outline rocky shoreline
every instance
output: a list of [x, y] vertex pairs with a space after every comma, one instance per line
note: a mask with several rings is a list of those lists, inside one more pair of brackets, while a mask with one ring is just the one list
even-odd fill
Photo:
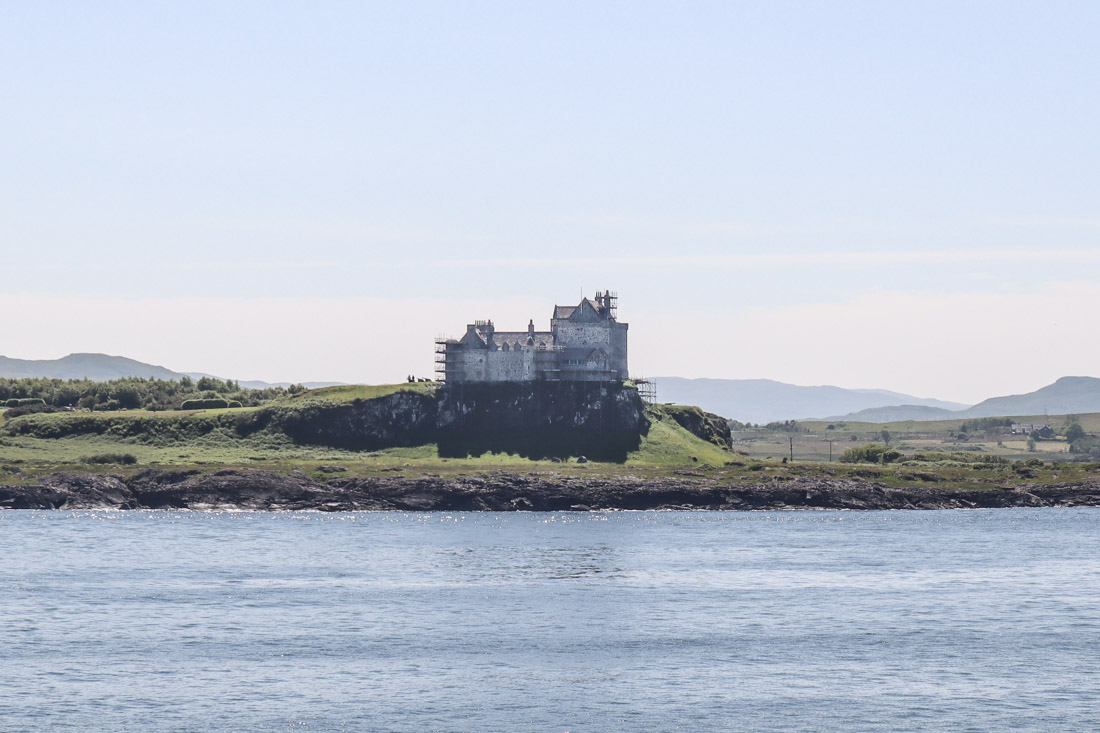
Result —
[[501, 472], [457, 477], [370, 477], [333, 475], [320, 482], [298, 472], [285, 475], [257, 470], [227, 469], [214, 472], [149, 470], [132, 475], [53, 473], [34, 485], [0, 484], [0, 509], [168, 509], [278, 511], [301, 510], [340, 511], [506, 511], [839, 509], [858, 510], [1081, 506], [1100, 506], [1100, 480], [1051, 485], [1028, 484], [979, 490], [955, 490], [939, 487], [894, 488], [871, 480], [797, 477], [782, 481], [724, 483], [704, 478], [673, 476], [662, 478], [597, 478], [522, 474]]

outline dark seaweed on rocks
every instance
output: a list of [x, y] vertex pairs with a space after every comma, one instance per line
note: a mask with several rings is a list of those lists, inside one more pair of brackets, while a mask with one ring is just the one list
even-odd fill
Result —
[[461, 477], [331, 477], [323, 484], [297, 472], [285, 475], [256, 470], [227, 469], [214, 472], [148, 470], [129, 477], [56, 472], [37, 485], [0, 485], [0, 509], [213, 509], [359, 511], [365, 510], [448, 511], [530, 511], [696, 509], [723, 510], [800, 509], [920, 509], [1063, 506], [1100, 506], [1100, 480], [1069, 484], [984, 490], [957, 490], [935, 487], [893, 488], [869, 480], [793, 477], [790, 481], [732, 485], [690, 477], [656, 479], [537, 476], [501, 472]]

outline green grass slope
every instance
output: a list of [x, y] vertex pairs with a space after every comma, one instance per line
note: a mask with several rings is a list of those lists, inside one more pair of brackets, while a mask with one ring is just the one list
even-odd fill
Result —
[[[371, 468], [418, 467], [422, 470], [484, 470], [560, 464], [492, 453], [475, 458], [440, 458], [434, 444], [372, 451], [344, 450], [327, 446], [298, 444], [280, 429], [280, 418], [307, 410], [318, 410], [382, 398], [401, 392], [429, 394], [439, 385], [422, 383], [379, 386], [341, 386], [312, 390], [263, 407], [163, 412], [131, 411], [106, 413], [74, 412], [26, 415], [10, 419], [0, 418], [0, 460], [59, 466], [84, 463], [90, 458], [115, 453], [131, 454], [139, 465], [180, 465], [203, 464], [250, 465], [276, 462], [347, 462], [367, 471]], [[724, 464], [732, 455], [722, 447], [697, 437], [677, 423], [668, 407], [656, 406], [647, 409], [650, 427], [637, 450], [630, 453], [624, 465], [653, 468]]]

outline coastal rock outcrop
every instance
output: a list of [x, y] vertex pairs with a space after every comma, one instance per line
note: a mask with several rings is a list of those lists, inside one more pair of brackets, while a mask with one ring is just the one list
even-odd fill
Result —
[[700, 439], [725, 448], [732, 448], [733, 441], [731, 429], [726, 419], [716, 414], [704, 411], [700, 407], [681, 405], [664, 405], [658, 414], [670, 417], [679, 425]]
[[828, 509], [923, 509], [1065, 506], [1100, 506], [1100, 479], [1053, 486], [1033, 485], [980, 490], [957, 490], [941, 487], [894, 488], [866, 479], [794, 477], [789, 480], [731, 484], [700, 477], [635, 478], [630, 476], [605, 478], [499, 472], [450, 477], [355, 476], [331, 475], [319, 481], [295, 470], [286, 475], [261, 470], [228, 469], [214, 472], [149, 470], [131, 476], [55, 473], [34, 485], [0, 484], [0, 509], [216, 509], [352, 511], [375, 510], [433, 511], [551, 511], [694, 509], [725, 510]]

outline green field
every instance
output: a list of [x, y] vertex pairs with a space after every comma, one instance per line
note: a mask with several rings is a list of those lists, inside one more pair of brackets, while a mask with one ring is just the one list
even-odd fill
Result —
[[[242, 431], [240, 426], [260, 417], [264, 411], [292, 411], [381, 398], [400, 392], [428, 394], [438, 385], [423, 383], [379, 386], [345, 386], [325, 388], [287, 397], [261, 407], [180, 411], [55, 412], [0, 419], [0, 466], [9, 466], [8, 474], [38, 475], [55, 470], [99, 471], [191, 466], [250, 466], [278, 470], [314, 470], [321, 465], [339, 465], [362, 474], [405, 472], [434, 473], [497, 470], [570, 470], [592, 474], [608, 471], [616, 474], [637, 469], [657, 471], [689, 466], [722, 466], [733, 457], [728, 450], [697, 438], [668, 417], [664, 408], [651, 408], [651, 427], [639, 446], [623, 463], [578, 463], [575, 457], [561, 457], [559, 461], [527, 459], [516, 455], [491, 453], [466, 459], [440, 457], [434, 444], [369, 451], [356, 451], [318, 445], [299, 444], [275, 428]], [[133, 466], [114, 466], [95, 462], [101, 456], [125, 453], [137, 461]]]
[[[790, 458], [792, 441], [795, 462], [829, 462], [831, 452], [834, 462], [848, 448], [873, 442], [882, 443], [882, 430], [890, 434], [890, 446], [906, 454], [920, 452], [960, 452], [990, 455], [1019, 460], [1038, 458], [1045, 461], [1070, 461], [1076, 458], [1069, 450], [1069, 444], [1061, 437], [1038, 441], [1033, 452], [1027, 448], [1027, 435], [1009, 435], [1007, 428], [960, 432], [961, 425], [975, 421], [958, 419], [939, 421], [907, 421], [887, 423], [805, 421], [797, 423], [799, 431], [789, 432], [760, 429], [741, 430], [733, 432], [734, 450], [754, 458]], [[1073, 416], [1020, 416], [1012, 418], [1016, 422], [1030, 424], [1048, 424], [1059, 433], [1075, 419], [1090, 434], [1100, 433], [1100, 412]]]
[[[1034, 452], [1028, 452], [1024, 436], [1007, 437], [995, 431], [971, 432], [965, 440], [958, 437], [962, 421], [886, 423], [800, 423], [797, 432], [750, 430], [734, 432], [733, 452], [701, 439], [679, 425], [673, 417], [689, 409], [678, 406], [647, 407], [651, 424], [639, 447], [620, 463], [581, 462], [565, 455], [558, 460], [530, 460], [517, 455], [490, 453], [477, 457], [441, 458], [434, 444], [369, 451], [359, 451], [298, 443], [263, 420], [265, 410], [294, 411], [380, 398], [402, 391], [426, 394], [436, 387], [428, 383], [373, 387], [333, 387], [285, 397], [262, 407], [189, 411], [64, 412], [0, 418], [0, 483], [33, 483], [46, 474], [58, 471], [128, 474], [149, 469], [251, 467], [279, 473], [302, 472], [321, 481], [334, 474], [372, 476], [451, 476], [503, 471], [559, 476], [658, 478], [672, 476], [737, 482], [781, 481], [788, 477], [865, 478], [900, 487], [935, 485], [974, 489], [1019, 485], [1021, 481], [1048, 483], [1077, 481], [1100, 472], [1100, 463], [1068, 462], [1065, 440], [1041, 441]], [[891, 434], [890, 446], [906, 455], [886, 466], [836, 462], [843, 450], [881, 439], [883, 428]], [[1080, 422], [1089, 432], [1100, 430], [1100, 414], [1080, 415]], [[95, 462], [120, 453], [133, 457], [133, 464]], [[1051, 418], [1051, 427], [1063, 428], [1067, 418]], [[1024, 417], [1021, 422], [1045, 423], [1046, 418]], [[828, 463], [831, 440], [834, 461]], [[794, 462], [788, 462], [793, 442]]]

